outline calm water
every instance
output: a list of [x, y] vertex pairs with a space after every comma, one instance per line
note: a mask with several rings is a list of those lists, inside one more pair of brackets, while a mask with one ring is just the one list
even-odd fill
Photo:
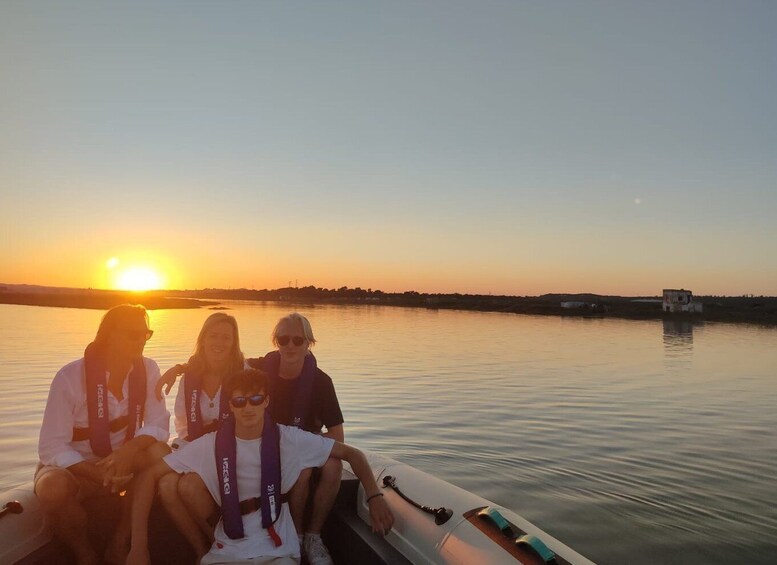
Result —
[[[379, 307], [298, 306], [310, 317], [319, 343], [315, 350], [320, 366], [333, 377], [346, 420], [346, 440], [404, 461], [518, 512], [591, 559], [603, 563], [775, 563], [777, 552], [777, 330], [750, 326], [669, 324], [658, 321], [591, 320]], [[0, 452], [6, 464], [0, 468], [0, 491], [30, 479], [36, 460], [37, 435], [50, 381], [59, 367], [78, 357], [92, 338], [102, 313], [96, 311], [0, 305]], [[164, 369], [187, 358], [207, 310], [151, 312], [154, 334], [145, 351]], [[287, 306], [232, 303], [240, 325], [243, 351], [258, 356], [270, 348], [269, 332]]]

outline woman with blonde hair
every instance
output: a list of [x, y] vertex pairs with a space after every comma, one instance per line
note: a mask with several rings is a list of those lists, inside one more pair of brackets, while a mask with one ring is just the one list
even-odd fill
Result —
[[166, 385], [168, 394], [176, 376], [184, 374], [176, 396], [175, 409], [175, 427], [178, 438], [174, 444], [179, 446], [211, 431], [216, 431], [219, 421], [229, 414], [228, 403], [221, 393], [221, 384], [225, 377], [244, 368], [244, 357], [240, 348], [237, 320], [231, 315], [219, 312], [212, 314], [205, 320], [197, 338], [195, 350], [186, 364], [179, 364], [170, 369], [160, 378], [156, 388], [157, 395], [161, 398], [161, 388]]
[[[164, 386], [168, 394], [178, 375], [184, 375], [176, 396], [174, 413], [177, 438], [173, 443], [173, 448], [179, 448], [205, 434], [217, 430], [220, 423], [230, 415], [229, 403], [230, 393], [224, 391], [222, 385], [228, 376], [244, 369], [244, 358], [240, 348], [238, 326], [235, 317], [219, 311], [210, 315], [205, 321], [198, 335], [194, 352], [187, 363], [175, 365], [160, 378], [156, 386], [156, 394], [160, 398]], [[159, 492], [163, 503], [174, 522], [194, 548], [206, 538], [208, 544], [212, 541], [213, 529], [207, 519], [216, 511], [216, 506], [199, 475], [188, 473], [184, 475], [169, 474], [159, 483]]]

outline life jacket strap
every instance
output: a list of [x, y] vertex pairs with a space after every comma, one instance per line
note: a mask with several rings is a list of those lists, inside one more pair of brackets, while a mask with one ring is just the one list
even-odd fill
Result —
[[280, 537], [276, 531], [274, 527], [274, 525], [270, 525], [267, 529], [268, 533], [273, 541], [276, 547], [280, 547], [282, 545], [282, 541]]
[[[261, 506], [261, 497], [256, 497], [241, 501], [239, 505], [241, 513], [241, 516], [255, 512], [260, 510]], [[215, 511], [205, 520], [210, 526], [215, 527], [222, 515], [221, 509], [217, 507]], [[288, 503], [289, 499], [289, 493], [282, 493], [281, 498], [281, 503], [284, 504]]]
[[[124, 429], [128, 426], [129, 416], [123, 415], [109, 422], [110, 433], [115, 433]], [[90, 439], [90, 428], [86, 427], [82, 428], [74, 426], [72, 436], [72, 441], [82, 441]]]
[[[239, 505], [240, 509], [241, 515], [249, 514], [261, 510], [261, 497], [255, 497], [241, 501]], [[288, 503], [289, 497], [288, 493], [282, 493], [281, 498], [281, 503], [283, 504]]]

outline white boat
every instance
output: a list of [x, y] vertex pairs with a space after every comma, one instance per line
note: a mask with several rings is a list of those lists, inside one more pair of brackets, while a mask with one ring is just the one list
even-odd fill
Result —
[[[367, 453], [370, 464], [395, 518], [394, 528], [385, 538], [373, 534], [369, 526], [369, 514], [363, 490], [350, 471], [344, 470], [340, 495], [322, 533], [336, 564], [448, 564], [452, 565], [511, 564], [540, 565], [544, 563], [584, 565], [592, 562], [513, 512], [478, 496], [400, 462], [380, 455]], [[44, 521], [40, 506], [32, 490], [32, 483], [4, 492], [0, 500], [4, 513], [0, 520], [0, 564], [48, 565], [73, 563], [66, 549], [53, 539]], [[150, 525], [152, 562], [166, 565], [192, 563], [193, 556], [183, 540], [160, 509], [155, 507]], [[107, 523], [105, 519], [97, 518], [95, 530]]]

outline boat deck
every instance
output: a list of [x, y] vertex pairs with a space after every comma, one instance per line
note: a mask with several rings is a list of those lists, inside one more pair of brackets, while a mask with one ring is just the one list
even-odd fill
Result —
[[[406, 558], [380, 536], [373, 534], [370, 528], [356, 514], [356, 501], [359, 482], [345, 471], [339, 494], [322, 534], [336, 565], [360, 565], [364, 563], [394, 565], [405, 565], [411, 563]], [[149, 521], [149, 543], [152, 563], [162, 565], [192, 565], [195, 561], [194, 554], [188, 544], [175, 527], [159, 503], [155, 503]], [[90, 535], [95, 545], [102, 551], [118, 516], [116, 500], [106, 497], [89, 501], [90, 523]], [[70, 551], [60, 542], [52, 541], [16, 563], [16, 565], [73, 565], [75, 561]]]

